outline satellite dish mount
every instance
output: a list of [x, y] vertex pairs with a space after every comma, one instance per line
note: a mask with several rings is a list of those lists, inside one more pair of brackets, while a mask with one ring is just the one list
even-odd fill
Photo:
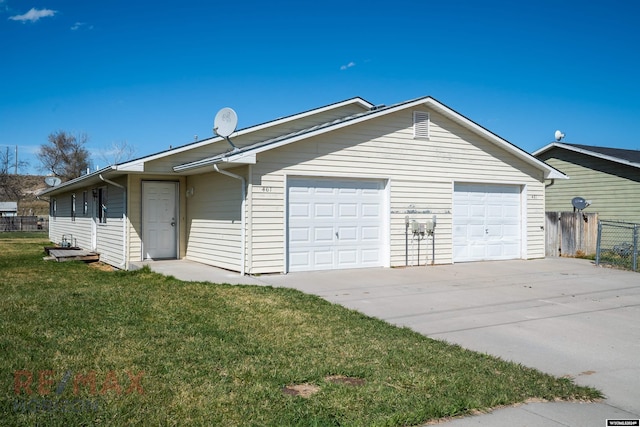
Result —
[[226, 140], [231, 146], [234, 151], [239, 150], [232, 142], [229, 137], [236, 130], [238, 119], [236, 112], [232, 108], [225, 107], [218, 111], [215, 117], [213, 130], [215, 134], [226, 139]]
[[581, 211], [583, 210], [590, 205], [590, 202], [581, 197], [574, 197], [572, 200], [572, 204], [574, 208], [574, 213], [576, 210]]

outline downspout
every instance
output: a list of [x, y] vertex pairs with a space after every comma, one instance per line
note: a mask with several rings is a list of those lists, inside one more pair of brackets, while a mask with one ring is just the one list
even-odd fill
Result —
[[246, 248], [245, 236], [246, 232], [245, 230], [246, 222], [245, 206], [246, 200], [246, 182], [245, 178], [239, 175], [234, 174], [224, 170], [219, 169], [217, 164], [212, 165], [216, 171], [220, 173], [241, 181], [242, 187], [241, 217], [241, 261], [240, 272], [243, 277], [245, 274]]
[[122, 249], [122, 261], [120, 265], [126, 268], [126, 262], [127, 240], [126, 241], [127, 232], [126, 234], [127, 228], [127, 190], [125, 186], [119, 184], [105, 178], [99, 173], [99, 178], [104, 182], [110, 184], [123, 190], [123, 219], [122, 236], [123, 240]]

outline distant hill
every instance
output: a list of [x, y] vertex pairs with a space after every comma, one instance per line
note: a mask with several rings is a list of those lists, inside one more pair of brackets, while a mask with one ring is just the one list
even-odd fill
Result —
[[48, 216], [49, 209], [48, 198], [44, 200], [37, 199], [35, 195], [36, 190], [43, 189], [47, 187], [44, 181], [45, 176], [35, 175], [5, 175], [0, 178], [0, 201], [18, 201], [18, 215], [23, 216]]

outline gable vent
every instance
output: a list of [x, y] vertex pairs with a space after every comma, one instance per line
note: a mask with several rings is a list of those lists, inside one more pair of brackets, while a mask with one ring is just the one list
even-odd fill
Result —
[[414, 111], [413, 114], [413, 120], [414, 138], [420, 138], [429, 139], [429, 125], [430, 121], [428, 112]]

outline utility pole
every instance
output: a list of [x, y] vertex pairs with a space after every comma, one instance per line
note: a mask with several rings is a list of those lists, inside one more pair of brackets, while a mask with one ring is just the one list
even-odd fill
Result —
[[18, 175], [18, 145], [16, 145], [15, 150], [15, 175]]

